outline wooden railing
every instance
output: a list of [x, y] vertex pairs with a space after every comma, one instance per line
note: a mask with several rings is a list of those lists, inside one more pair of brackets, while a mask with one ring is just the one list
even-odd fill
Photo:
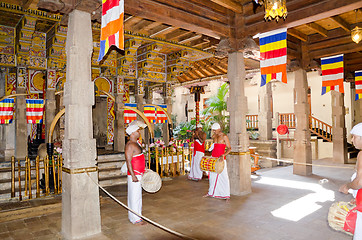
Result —
[[312, 116], [310, 116], [310, 131], [327, 141], [332, 142], [332, 126], [329, 125], [323, 122]]
[[[320, 137], [327, 141], [332, 142], [332, 126], [331, 126], [320, 120], [312, 116], [310, 116], [310, 131]], [[293, 113], [280, 113], [279, 116], [279, 124], [283, 124], [287, 126], [287, 127], [291, 129], [295, 129], [296, 127], [296, 123], [295, 114]], [[247, 129], [255, 128], [259, 128], [257, 127], [258, 119], [258, 115], [247, 115], [246, 118], [251, 121], [247, 121]]]
[[246, 119], [247, 129], [258, 129], [258, 115], [246, 115]]
[[288, 128], [292, 129], [296, 128], [295, 114], [293, 113], [280, 113], [279, 116], [279, 124], [283, 124], [287, 126]]

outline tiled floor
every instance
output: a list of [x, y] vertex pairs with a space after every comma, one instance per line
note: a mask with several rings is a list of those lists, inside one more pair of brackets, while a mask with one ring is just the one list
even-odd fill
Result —
[[[208, 186], [208, 179], [197, 182], [187, 180], [185, 176], [179, 177], [169, 181], [164, 181], [162, 189], [156, 194], [143, 193], [143, 214], [147, 217], [176, 231], [197, 239], [234, 239], [257, 240], [339, 240], [352, 239], [347, 235], [333, 230], [328, 226], [327, 217], [329, 207], [333, 201], [348, 201], [351, 197], [338, 193], [338, 187], [352, 175], [353, 169], [318, 167], [313, 167], [313, 176], [307, 177], [293, 175], [291, 166], [258, 171], [258, 175], [253, 175], [252, 184], [252, 193], [246, 196], [232, 196], [230, 201], [201, 197], [206, 193]], [[102, 234], [89, 239], [178, 239], [178, 238], [149, 224], [142, 226], [135, 226], [128, 222], [127, 211], [112, 200], [105, 200], [101, 206], [102, 226]], [[0, 224], [0, 239], [59, 239], [61, 226], [61, 212], [44, 216], [8, 222]], [[110, 190], [117, 198], [126, 203], [126, 186]], [[317, 164], [330, 164], [326, 161], [319, 160]]]

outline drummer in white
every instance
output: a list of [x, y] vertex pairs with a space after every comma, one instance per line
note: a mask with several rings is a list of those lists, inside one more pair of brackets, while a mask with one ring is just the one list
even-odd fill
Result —
[[[127, 180], [128, 184], [128, 207], [140, 215], [142, 211], [142, 189], [140, 181], [141, 181], [143, 173], [145, 172], [145, 160], [140, 143], [137, 141], [140, 136], [140, 128], [141, 128], [137, 122], [133, 123], [133, 122], [127, 127], [126, 132], [130, 137], [130, 139], [127, 143], [125, 147], [125, 155], [128, 172]], [[145, 223], [141, 218], [130, 212], [128, 212], [128, 216], [130, 221], [134, 224], [140, 225], [144, 225]]]
[[[354, 234], [353, 240], [362, 240], [362, 154], [360, 150], [357, 157], [356, 168], [356, 172], [352, 178], [352, 181], [341, 186], [339, 190], [341, 192], [348, 194], [348, 190], [351, 189], [353, 190], [353, 196], [355, 197], [355, 201], [357, 210], [357, 216]], [[353, 127], [350, 133], [352, 134], [352, 141], [355, 148], [361, 150], [362, 148], [362, 122]]]
[[191, 164], [191, 168], [190, 172], [188, 176], [188, 179], [196, 181], [198, 181], [202, 179], [203, 173], [200, 167], [200, 162], [204, 155], [205, 151], [205, 145], [206, 135], [207, 134], [202, 131], [202, 125], [198, 124], [195, 130], [193, 135], [194, 143], [194, 152]]

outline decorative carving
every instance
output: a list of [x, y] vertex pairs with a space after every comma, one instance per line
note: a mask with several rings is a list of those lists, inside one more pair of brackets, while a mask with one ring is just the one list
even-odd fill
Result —
[[140, 78], [137, 79], [137, 85], [136, 83], [137, 87], [137, 93], [135, 94], [143, 95], [144, 93], [144, 79]]
[[4, 95], [9, 95], [17, 93], [16, 92], [16, 73], [7, 73], [6, 76], [6, 94]]
[[54, 70], [48, 70], [47, 73], [47, 89], [55, 89], [56, 85], [56, 71]]
[[17, 68], [17, 87], [20, 88], [25, 88], [27, 83], [28, 75], [26, 68]]
[[123, 83], [124, 78], [121, 76], [117, 76], [117, 94], [124, 94], [124, 81]]

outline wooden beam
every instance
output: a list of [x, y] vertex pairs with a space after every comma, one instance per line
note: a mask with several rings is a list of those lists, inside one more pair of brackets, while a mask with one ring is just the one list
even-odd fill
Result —
[[[196, 66], [198, 71], [204, 75], [208, 77], [212, 75], [214, 75], [214, 73], [213, 73], [207, 69], [205, 69], [202, 65], [201, 67], [200, 61], [192, 63], [195, 65], [193, 66]], [[204, 72], [206, 71], [209, 73]]]
[[352, 43], [352, 40], [350, 35], [345, 35], [345, 36], [333, 38], [326, 39], [325, 41], [321, 41], [314, 43], [309, 43], [309, 50], [311, 51], [323, 49], [336, 46], [345, 44]]
[[165, 35], [165, 38], [168, 40], [174, 40], [178, 38], [180, 38], [190, 33], [190, 31], [185, 30], [181, 29], [177, 29]]
[[358, 51], [362, 51], [362, 45], [360, 44], [358, 44], [358, 45], [353, 42], [350, 42], [352, 43], [340, 45], [332, 47], [320, 49], [321, 50], [310, 51], [310, 57], [313, 58], [318, 58], [345, 53], [344, 54], [355, 52]]
[[339, 16], [335, 16], [331, 17], [331, 19], [332, 20], [343, 29], [347, 32], [349, 33], [350, 32], [350, 28], [349, 24], [345, 21]]
[[317, 24], [313, 22], [311, 23], [306, 24], [307, 26], [308, 27], [313, 30], [325, 37], [329, 36], [328, 35], [328, 31], [324, 28]]
[[132, 26], [131, 29], [132, 32], [137, 32], [141, 30], [147, 26], [153, 23], [154, 22], [144, 19], [142, 19], [142, 20]]
[[192, 36], [183, 40], [178, 42], [180, 44], [185, 44], [194, 40], [202, 38], [202, 35], [195, 35], [193, 36]]
[[[288, 15], [285, 21], [278, 21], [280, 22], [273, 21], [265, 22], [261, 14], [258, 21], [247, 25], [245, 29], [246, 34], [253, 35], [258, 33], [267, 32], [275, 29], [284, 27], [291, 28], [320, 20], [326, 18], [357, 9], [362, 7], [362, 1], [358, 0], [340, 1], [342, 0], [320, 0], [312, 4], [308, 5], [308, 1], [299, 1], [299, 2], [303, 3], [305, 2], [304, 6], [291, 11], [288, 9]], [[249, 18], [256, 18], [251, 15], [251, 16], [246, 17], [246, 24]], [[293, 1], [292, 4], [297, 1]]]
[[196, 77], [200, 79], [204, 77], [200, 74], [199, 75], [199, 71], [198, 73], [195, 69], [190, 69], [189, 72], [196, 76]]
[[213, 68], [209, 65], [204, 62], [203, 61], [203, 60], [199, 61], [198, 60], [198, 64], [200, 64], [205, 70], [209, 72], [213, 75], [218, 75], [219, 73]]
[[152, 29], [161, 25], [163, 24], [160, 22], [154, 22], [149, 25], [144, 27], [142, 30], [143, 31], [147, 32]]
[[163, 34], [167, 34], [165, 33], [170, 32], [178, 28], [171, 26], [170, 26], [163, 28], [163, 29], [156, 32], [150, 35], [151, 38], [156, 37], [158, 35]]
[[222, 36], [229, 37], [231, 34], [231, 29], [228, 25], [213, 21], [203, 16], [196, 15], [170, 6], [153, 1], [149, 0], [125, 0], [125, 11], [126, 13], [155, 21], [166, 23], [170, 25], [196, 32], [217, 38], [219, 38]]
[[201, 66], [200, 68], [196, 62], [193, 63], [193, 68], [200, 73], [205, 77], [207, 77], [210, 75], [208, 74], [204, 71], [203, 70], [202, 68], [201, 70]]
[[233, 11], [237, 13], [242, 13], [242, 6], [239, 4], [231, 0], [211, 0], [211, 1], [220, 5]]
[[202, 48], [202, 46], [209, 43], [210, 41], [210, 40], [202, 38], [198, 38], [200, 39], [197, 39], [193, 41], [190, 42], [190, 46], [198, 48]]

